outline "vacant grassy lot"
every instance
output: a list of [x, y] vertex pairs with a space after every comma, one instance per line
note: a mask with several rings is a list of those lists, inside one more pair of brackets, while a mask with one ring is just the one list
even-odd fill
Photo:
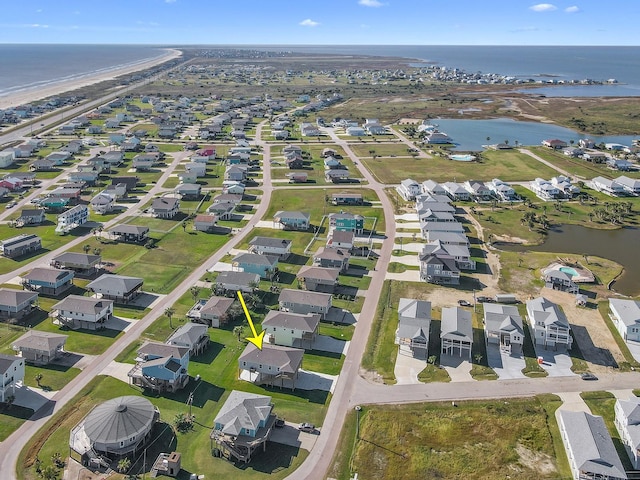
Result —
[[559, 432], [555, 426], [554, 411], [561, 403], [557, 397], [549, 395], [525, 399], [511, 399], [507, 401], [458, 402], [456, 407], [443, 403], [390, 406], [364, 406], [360, 414], [359, 439], [355, 434], [355, 415], [351, 412], [343, 431], [331, 475], [341, 480], [356, 472], [363, 478], [391, 478], [402, 480], [433, 478], [449, 479], [492, 480], [499, 478], [524, 479], [547, 479], [570, 478]]
[[482, 154], [483, 162], [457, 162], [441, 157], [407, 159], [403, 158], [390, 159], [386, 158], [375, 159], [363, 157], [361, 161], [374, 175], [380, 182], [388, 184], [397, 184], [408, 177], [420, 182], [430, 179], [440, 182], [451, 181], [462, 182], [469, 179], [489, 181], [494, 178], [499, 178], [504, 181], [522, 181], [531, 180], [537, 177], [548, 178], [555, 176], [557, 172], [541, 163], [531, 157], [514, 150], [505, 151], [487, 151]]
[[405, 144], [376, 144], [372, 145], [370, 144], [364, 145], [352, 143], [349, 146], [358, 157], [364, 158], [368, 157], [373, 158], [374, 156], [379, 157], [390, 157], [403, 156], [408, 157], [411, 153]]

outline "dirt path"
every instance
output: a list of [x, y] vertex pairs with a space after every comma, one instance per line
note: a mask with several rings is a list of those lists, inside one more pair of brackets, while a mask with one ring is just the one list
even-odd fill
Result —
[[624, 358], [612, 335], [597, 309], [583, 308], [575, 306], [574, 295], [543, 287], [540, 294], [552, 302], [561, 305], [572, 327], [574, 335], [584, 357], [588, 360], [589, 368], [595, 373], [611, 372], [614, 363], [623, 362]]

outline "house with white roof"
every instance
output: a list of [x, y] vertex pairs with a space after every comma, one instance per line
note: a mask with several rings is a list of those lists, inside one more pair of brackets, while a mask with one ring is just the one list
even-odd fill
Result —
[[471, 312], [459, 307], [448, 307], [442, 308], [441, 317], [441, 332], [440, 336], [441, 342], [441, 354], [452, 355], [464, 356], [471, 359], [473, 339], [473, 330], [472, 325]]
[[431, 319], [431, 302], [422, 300], [404, 298], [400, 298], [398, 309], [398, 326], [395, 336], [395, 343], [399, 345], [400, 351], [418, 358], [427, 359]]
[[399, 186], [396, 187], [397, 192], [407, 201], [415, 200], [415, 197], [421, 193], [420, 186], [415, 180], [411, 179], [406, 179], [401, 181]]
[[640, 179], [634, 179], [623, 175], [615, 179], [615, 182], [622, 186], [626, 194], [640, 195]]
[[9, 395], [15, 396], [16, 386], [21, 387], [24, 380], [25, 370], [25, 359], [21, 357], [0, 354], [0, 401], [4, 403]]
[[626, 341], [640, 342], [640, 301], [615, 298], [609, 298], [609, 315], [620, 335]]
[[515, 191], [511, 186], [499, 179], [496, 178], [491, 180], [486, 186], [499, 198], [504, 201], [509, 201], [516, 200], [517, 198]]
[[626, 400], [617, 399], [614, 407], [615, 417], [614, 423], [633, 467], [636, 471], [640, 469], [640, 397], [633, 396]]
[[537, 196], [543, 200], [552, 200], [561, 197], [561, 190], [550, 182], [539, 177], [529, 183], [529, 187]]
[[617, 196], [625, 193], [625, 189], [623, 185], [619, 184], [616, 180], [612, 180], [601, 176], [598, 176], [592, 179], [591, 184], [594, 190], [604, 193], [611, 196]]
[[521, 354], [524, 340], [524, 332], [522, 319], [516, 306], [490, 303], [483, 303], [484, 314], [485, 334], [487, 343], [499, 345], [501, 349], [512, 354]]
[[573, 340], [571, 334], [571, 327], [563, 311], [554, 303], [543, 297], [537, 297], [526, 302], [527, 316], [532, 327], [535, 344], [546, 348], [559, 349], [571, 349]]

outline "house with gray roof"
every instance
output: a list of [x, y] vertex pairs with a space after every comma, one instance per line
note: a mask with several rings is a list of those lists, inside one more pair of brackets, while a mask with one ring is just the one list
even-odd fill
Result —
[[296, 313], [300, 314], [315, 313], [320, 314], [323, 319], [327, 316], [332, 304], [332, 295], [327, 293], [313, 292], [305, 290], [283, 289], [280, 294], [278, 299], [279, 305], [281, 311]]
[[313, 264], [325, 268], [336, 268], [340, 270], [340, 272], [346, 272], [349, 266], [349, 262], [351, 255], [348, 249], [340, 248], [330, 248], [320, 247], [313, 257]]
[[614, 423], [633, 467], [636, 471], [640, 469], [640, 397], [632, 396], [627, 400], [617, 399], [614, 407], [615, 417]]
[[559, 349], [571, 349], [573, 339], [571, 335], [571, 328], [569, 322], [564, 313], [556, 304], [543, 297], [537, 297], [526, 302], [527, 316], [533, 330], [535, 344], [546, 348]]
[[249, 252], [261, 255], [269, 255], [278, 257], [281, 260], [285, 260], [290, 256], [292, 241], [287, 239], [260, 236], [256, 236], [249, 242]]
[[613, 322], [621, 336], [626, 341], [640, 342], [640, 301], [615, 298], [609, 298], [609, 316]]
[[262, 395], [233, 390], [221, 408], [214, 421], [214, 427], [210, 436], [212, 452], [217, 451], [223, 457], [240, 461], [249, 462], [255, 450], [262, 446], [264, 452], [276, 418], [272, 412], [273, 408], [271, 397]]
[[36, 304], [38, 299], [38, 293], [5, 288], [0, 288], [0, 317], [7, 318], [12, 318], [19, 319], [29, 314], [32, 310], [36, 308]]
[[320, 314], [297, 314], [295, 313], [270, 310], [262, 323], [262, 328], [266, 332], [265, 341], [277, 345], [294, 347], [299, 348], [311, 348], [318, 334], [318, 328], [321, 318]]
[[65, 292], [73, 286], [72, 281], [74, 277], [74, 272], [70, 270], [37, 267], [22, 276], [22, 284], [24, 288], [45, 295], [57, 296]]
[[460, 281], [460, 271], [454, 259], [447, 256], [441, 256], [433, 254], [428, 254], [419, 256], [420, 266], [420, 279], [429, 283], [451, 285], [458, 285]]
[[177, 185], [174, 189], [174, 193], [180, 195], [181, 198], [186, 200], [189, 199], [195, 199], [199, 197], [201, 193], [201, 185], [196, 183], [184, 183]]
[[254, 273], [260, 275], [261, 278], [270, 279], [277, 273], [278, 257], [267, 255], [262, 255], [250, 253], [240, 253], [232, 259], [232, 265], [234, 270], [249, 273]]
[[274, 222], [286, 230], [296, 230], [305, 231], [309, 229], [310, 225], [310, 214], [306, 212], [294, 211], [278, 211], [274, 216]]
[[415, 199], [417, 195], [421, 193], [420, 185], [414, 180], [409, 178], [401, 181], [399, 186], [396, 187], [397, 192], [401, 195], [403, 199], [407, 201], [411, 201]]
[[475, 270], [476, 266], [476, 262], [472, 259], [469, 247], [465, 245], [458, 245], [446, 244], [439, 240], [435, 240], [424, 245], [420, 257], [425, 257], [429, 255], [434, 255], [441, 257], [453, 259], [459, 269], [470, 270]]
[[252, 293], [258, 285], [261, 277], [255, 273], [227, 271], [219, 272], [219, 273], [215, 281], [215, 288], [217, 293], [234, 292], [241, 291], [244, 293]]
[[398, 309], [398, 326], [395, 337], [395, 343], [399, 345], [400, 351], [418, 358], [427, 359], [431, 319], [431, 302], [422, 300], [404, 298], [400, 298]]
[[55, 322], [72, 329], [80, 329], [95, 330], [105, 328], [103, 324], [113, 316], [113, 301], [105, 299], [99, 299], [77, 295], [69, 295], [52, 307], [49, 315], [53, 318]]
[[188, 322], [180, 327], [164, 342], [173, 346], [185, 347], [189, 349], [190, 356], [196, 356], [203, 352], [209, 344], [210, 338], [208, 332], [208, 326], [206, 325], [190, 322]]
[[459, 307], [447, 307], [442, 309], [441, 316], [441, 332], [440, 336], [441, 342], [441, 353], [447, 355], [453, 355], [464, 356], [471, 360], [473, 337], [473, 333], [471, 312]]
[[5, 239], [0, 241], [0, 254], [9, 258], [15, 258], [32, 253], [41, 249], [42, 247], [42, 242], [40, 237], [34, 234], [23, 234]]
[[207, 208], [207, 212], [214, 215], [221, 220], [231, 220], [233, 217], [234, 213], [233, 213], [237, 205], [235, 203], [225, 202], [219, 203], [214, 203]]
[[302, 266], [296, 276], [298, 280], [300, 287], [304, 289], [318, 292], [333, 293], [338, 283], [340, 270], [336, 268], [329, 268], [314, 266]]
[[160, 393], [165, 392], [175, 392], [185, 387], [189, 381], [188, 368], [190, 356], [189, 348], [175, 345], [164, 344], [156, 342], [145, 342], [138, 350], [135, 366], [129, 371], [128, 376], [131, 383]]
[[175, 197], [165, 197], [154, 198], [151, 206], [151, 210], [157, 218], [170, 219], [174, 218], [179, 212], [180, 202], [179, 198]]
[[20, 216], [17, 221], [18, 224], [27, 225], [40, 225], [45, 219], [45, 213], [44, 209], [38, 208], [33, 209], [29, 208], [26, 208], [21, 211]]
[[12, 343], [12, 349], [17, 352], [17, 355], [23, 358], [28, 362], [38, 365], [46, 365], [58, 358], [63, 354], [66, 341], [69, 336], [56, 333], [34, 330], [28, 330], [27, 332]]
[[15, 397], [16, 386], [21, 387], [24, 380], [25, 370], [25, 359], [16, 356], [12, 356], [4, 354], [0, 354], [0, 401], [5, 402], [7, 397], [11, 395]]
[[631, 195], [640, 195], [640, 179], [630, 178], [623, 175], [615, 179], [615, 183], [616, 182], [623, 187], [624, 193]]
[[543, 274], [543, 279], [545, 282], [545, 287], [555, 290], [565, 291], [574, 294], [579, 294], [579, 287], [572, 279], [573, 277], [567, 273], [560, 270], [552, 269], [547, 269]]
[[127, 303], [134, 299], [141, 291], [143, 280], [142, 278], [111, 274], [104, 274], [88, 284], [86, 288], [91, 291], [97, 296], [104, 298], [111, 299], [117, 302], [123, 303]]
[[295, 384], [302, 361], [304, 350], [296, 348], [267, 344], [263, 344], [263, 348], [259, 349], [253, 344], [249, 342], [238, 360], [241, 379], [245, 371], [244, 377], [250, 381], [257, 384], [267, 384], [273, 386], [279, 383], [281, 387], [287, 386], [295, 390]]
[[225, 297], [213, 296], [208, 299], [199, 299], [187, 314], [187, 318], [191, 319], [192, 321], [204, 324], [214, 328], [218, 328], [226, 323], [228, 319], [228, 311], [236, 299]]
[[574, 480], [598, 479], [609, 480], [624, 480], [628, 478], [603, 419], [599, 416], [595, 416], [585, 412], [577, 412], [565, 410], [558, 410], [557, 414], [558, 424]]
[[142, 243], [149, 239], [149, 227], [130, 224], [119, 224], [107, 230], [108, 233], [111, 238], [117, 241], [135, 243]]
[[522, 351], [522, 347], [524, 339], [524, 332], [522, 319], [516, 306], [490, 303], [483, 303], [485, 330], [485, 335], [487, 343], [499, 345], [501, 350], [514, 354], [520, 354]]
[[74, 252], [65, 252], [54, 257], [51, 262], [51, 266], [55, 268], [59, 268], [72, 270], [77, 274], [89, 276], [94, 274], [98, 266], [101, 262], [101, 256]]

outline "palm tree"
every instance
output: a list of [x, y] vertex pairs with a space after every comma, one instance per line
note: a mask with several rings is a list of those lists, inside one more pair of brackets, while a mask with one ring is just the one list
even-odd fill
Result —
[[193, 298], [194, 302], [197, 301], [201, 288], [195, 285], [190, 288], [190, 292]]
[[240, 342], [243, 335], [244, 329], [242, 326], [237, 326], [233, 328], [233, 333], [236, 337], [239, 342]]
[[128, 471], [131, 466], [131, 461], [128, 457], [124, 457], [118, 461], [117, 468], [116, 468], [119, 473], [124, 473]]
[[94, 255], [99, 256], [101, 252], [101, 249], [99, 248], [94, 248], [93, 251]]
[[38, 387], [40, 388], [41, 386], [41, 381], [43, 377], [42, 373], [37, 373], [34, 378], [36, 382]]
[[91, 246], [88, 244], [86, 244], [83, 246], [83, 250], [85, 254], [88, 254], [91, 249]]
[[172, 328], [173, 330], [172, 322], [172, 318], [175, 313], [175, 309], [171, 308], [172, 307], [168, 307], [164, 310], [164, 314], [169, 320], [171, 330]]

